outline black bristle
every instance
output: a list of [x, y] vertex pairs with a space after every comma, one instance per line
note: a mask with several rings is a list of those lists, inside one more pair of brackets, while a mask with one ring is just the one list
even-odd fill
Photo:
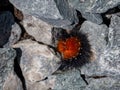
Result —
[[[90, 46], [89, 41], [87, 35], [81, 32], [77, 32], [73, 30], [71, 30], [71, 32], [66, 36], [70, 36], [66, 38], [73, 37], [77, 37], [79, 39], [81, 44], [81, 48], [78, 55], [76, 57], [72, 58], [71, 58], [68, 60], [64, 60], [64, 58], [62, 58], [61, 65], [59, 69], [60, 70], [65, 70], [67, 68], [74, 68], [81, 67], [87, 63], [91, 62], [90, 61], [90, 59], [93, 55], [93, 52], [91, 50], [91, 44]], [[64, 37], [65, 36], [61, 37], [64, 38]]]

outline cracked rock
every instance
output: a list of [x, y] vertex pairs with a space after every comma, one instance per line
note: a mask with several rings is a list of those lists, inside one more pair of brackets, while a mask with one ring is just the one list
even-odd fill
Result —
[[35, 38], [35, 40], [43, 43], [51, 45], [52, 43], [52, 36], [51, 31], [53, 27], [54, 26], [50, 25], [47, 23], [33, 16], [28, 15], [24, 15], [24, 19], [22, 23], [27, 33]]
[[14, 60], [16, 56], [16, 54], [15, 50], [14, 50], [10, 48], [1, 48], [0, 51], [0, 90], [23, 90], [22, 87], [21, 81], [19, 79], [16, 75], [14, 71], [14, 66], [13, 68], [14, 62]]
[[[88, 36], [91, 37], [90, 43], [91, 42], [92, 44], [90, 45], [97, 47], [94, 49], [98, 51], [96, 51], [97, 56], [96, 60], [93, 62], [88, 64], [82, 68], [82, 73], [86, 74], [87, 75], [106, 75], [110, 76], [119, 75], [120, 73], [119, 60], [120, 56], [119, 41], [120, 43], [119, 38], [120, 28], [119, 30], [120, 22], [120, 17], [113, 15], [111, 19], [111, 23], [109, 29], [105, 28], [107, 29], [101, 28], [99, 31], [99, 27], [92, 24], [93, 27], [92, 28], [91, 27], [91, 25], [83, 24], [84, 26], [83, 25], [81, 29], [84, 29], [82, 30], [86, 31], [91, 29], [93, 32], [90, 31], [89, 34], [90, 32], [93, 33]], [[82, 28], [85, 27], [87, 28]], [[104, 31], [103, 33], [101, 32]], [[98, 36], [93, 36], [96, 35]], [[105, 38], [106, 36], [106, 40]], [[97, 29], [94, 29], [95, 28]]]
[[18, 43], [13, 46], [15, 48], [20, 48], [22, 52], [21, 55], [20, 66], [24, 77], [27, 82], [32, 82], [30, 83], [38, 82], [44, 79], [50, 75], [57, 70], [60, 65], [60, 63], [59, 65], [60, 60], [54, 53], [54, 51], [53, 51], [48, 47], [44, 45], [40, 44], [37, 43], [37, 42], [27, 39], [29, 40], [25, 40]]
[[82, 67], [81, 72], [86, 75], [101, 75], [102, 72], [100, 68], [101, 66], [99, 65], [101, 56], [102, 52], [103, 53], [107, 46], [107, 42], [106, 39], [105, 39], [109, 30], [106, 25], [100, 25], [93, 23], [89, 21], [85, 21], [82, 25], [80, 31], [81, 31], [87, 34], [88, 36], [88, 38], [90, 42], [95, 58], [95, 60], [90, 63], [85, 65], [85, 66]]
[[53, 89], [53, 88], [55, 85], [55, 81], [56, 77], [54, 76], [50, 76], [45, 80], [44, 80], [37, 82], [31, 83], [33, 82], [27, 82], [27, 86], [28, 90], [49, 90]]
[[[106, 74], [115, 75], [119, 75], [120, 73], [120, 64], [119, 66], [120, 62], [120, 27], [119, 29], [120, 23], [120, 17], [116, 16], [117, 15], [112, 15], [111, 21], [108, 34], [108, 43], [107, 47], [108, 46], [106, 50], [105, 49], [102, 55], [101, 54], [100, 62], [101, 60], [100, 64], [102, 68], [103, 71], [106, 72], [108, 73]], [[104, 62], [104, 66], [103, 64]]]
[[86, 84], [83, 80], [80, 75], [80, 72], [78, 70], [74, 69], [72, 70], [68, 70], [70, 71], [63, 72], [59, 74], [54, 75], [56, 76], [55, 83], [53, 90], [83, 90], [85, 88]]
[[114, 77], [106, 77], [106, 78], [92, 79], [93, 78], [88, 79], [89, 83], [88, 87], [87, 85], [86, 88], [83, 90], [119, 90], [120, 86], [120, 77], [117, 77], [117, 79]]
[[105, 25], [100, 25], [93, 23], [89, 21], [85, 21], [82, 25], [80, 31], [81, 31], [87, 34], [88, 36], [88, 38], [90, 42], [92, 48], [94, 52], [97, 56], [99, 59], [99, 55], [103, 52], [106, 47], [107, 42], [105, 38], [106, 38], [108, 30], [107, 26]]
[[84, 1], [80, 0], [73, 0], [75, 1], [71, 0], [68, 0], [71, 6], [81, 11], [82, 12], [90, 12], [94, 14], [97, 13], [103, 13], [110, 9], [115, 7], [119, 5], [120, 3], [120, 1], [118, 0], [82, 0]]
[[53, 25], [53, 26], [62, 27], [66, 27], [72, 24], [76, 24], [78, 21], [77, 17], [76, 16], [76, 11], [67, 4], [69, 3], [65, 0], [60, 1], [62, 2], [57, 2], [57, 3], [53, 0], [26, 0], [26, 2], [23, 1], [25, 0], [10, 0], [10, 1], [14, 6], [20, 10], [25, 14], [29, 14], [33, 16], [38, 17], [38, 18], [43, 20]]
[[71, 6], [72, 7], [78, 10], [82, 13], [83, 17], [86, 18], [86, 19], [98, 24], [101, 24], [102, 22], [102, 18], [100, 14], [103, 13], [112, 8], [115, 7], [120, 4], [120, 0], [68, 0], [68, 1]]
[[5, 47], [10, 47], [16, 43], [20, 38], [21, 34], [21, 29], [17, 23], [13, 24], [15, 25], [12, 25], [11, 33], [8, 41], [4, 46]]
[[14, 18], [11, 12], [7, 11], [3, 12], [1, 12], [0, 15], [0, 47], [3, 47], [1, 46], [5, 47], [9, 47], [16, 43], [19, 39], [21, 34], [21, 30], [17, 23], [15, 23]]

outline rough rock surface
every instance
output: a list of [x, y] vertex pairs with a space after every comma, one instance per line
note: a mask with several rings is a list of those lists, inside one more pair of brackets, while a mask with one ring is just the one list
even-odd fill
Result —
[[1, 47], [8, 42], [9, 38], [11, 34], [12, 25], [14, 24], [14, 18], [12, 14], [10, 14], [12, 13], [7, 11], [5, 12], [1, 12], [0, 15], [0, 47]]
[[[89, 34], [90, 32], [95, 35], [96, 35], [100, 38], [95, 38], [90, 34], [90, 37], [92, 37], [90, 43], [91, 41], [92, 45], [93, 47], [95, 44], [96, 48], [96, 50], [99, 50], [95, 53], [100, 53], [97, 55], [97, 59], [94, 62], [89, 64], [82, 68], [83, 73], [87, 75], [106, 75], [110, 76], [119, 75], [120, 73], [119, 61], [120, 55], [119, 57], [120, 53], [119, 44], [120, 43], [119, 38], [120, 28], [119, 30], [120, 22], [120, 17], [116, 16], [113, 15], [111, 19], [111, 23], [109, 29], [100, 28], [102, 29], [98, 31], [98, 27], [99, 26], [95, 26], [92, 24], [94, 27], [91, 28], [89, 22], [89, 26], [87, 23], [84, 23], [82, 27], [86, 27], [85, 28], [80, 28], [85, 30], [84, 31], [90, 30], [90, 28], [94, 31], [94, 33], [93, 33], [90, 31]], [[104, 31], [104, 33], [103, 33], [100, 31]], [[98, 35], [99, 31], [100, 33], [99, 35]], [[105, 34], [106, 31], [106, 36]], [[93, 40], [98, 40], [96, 41]], [[97, 45], [98, 43], [98, 46], [96, 46]], [[94, 28], [96, 27], [96, 29]], [[94, 42], [93, 44], [92, 42]]]
[[14, 50], [10, 48], [1, 48], [0, 51], [0, 90], [23, 90], [22, 87], [21, 82], [18, 78], [14, 72], [14, 66], [13, 68], [14, 62], [14, 58], [16, 57], [16, 53], [15, 50]]
[[86, 84], [83, 80], [80, 75], [80, 72], [78, 70], [74, 69], [72, 70], [66, 71], [62, 73], [54, 75], [56, 76], [55, 82], [55, 86], [54, 84], [53, 90], [84, 90], [84, 89], [86, 85]]
[[120, 1], [118, 0], [76, 0], [72, 1], [74, 0], [69, 0], [70, 4], [73, 6], [74, 6], [79, 9], [81, 8], [82, 10], [86, 10], [83, 12], [89, 12], [98, 13], [102, 13], [107, 11], [107, 10], [112, 8], [120, 4]]
[[[10, 1], [13, 5], [24, 13], [26, 14], [30, 14], [31, 15], [39, 18], [44, 20], [44, 21], [48, 22], [53, 25], [56, 26], [61, 27], [65, 26], [69, 26], [70, 24], [77, 23], [78, 21], [76, 17], [76, 13], [75, 12], [77, 11], [75, 11], [70, 7], [69, 6], [66, 1], [67, 0], [61, 0], [63, 1], [59, 2], [56, 4], [54, 0], [26, 0], [26, 2], [23, 1], [25, 0], [10, 0]], [[68, 13], [69, 11], [69, 15]]]
[[[10, 0], [11, 5], [8, 0], [5, 0], [0, 2], [0, 47], [4, 46], [5, 47], [10, 47], [12, 46], [16, 48], [17, 53], [16, 55], [14, 50], [10, 48], [1, 48], [0, 51], [0, 90], [42, 90], [119, 90], [120, 86], [120, 27], [120, 0], [25, 0], [27, 1], [21, 0]], [[50, 45], [55, 47], [57, 44], [57, 39], [56, 35], [60, 35], [67, 28], [68, 33], [76, 24], [78, 25], [75, 28], [87, 34], [95, 56], [95, 60], [90, 63], [85, 65], [81, 68], [69, 70], [68, 71], [60, 72], [59, 71], [55, 72], [59, 67], [61, 63], [59, 62], [61, 61], [59, 55], [56, 54]], [[23, 32], [21, 31], [18, 25], [14, 21], [14, 17], [18, 24], [22, 19], [21, 28]], [[13, 63], [17, 63], [16, 62], [20, 65], [21, 73], [18, 68], [17, 65], [13, 67]], [[32, 41], [33, 39], [23, 40], [30, 37], [29, 35], [34, 37], [36, 41]], [[14, 73], [13, 69], [14, 69], [18, 70], [17, 75]], [[55, 45], [52, 45], [51, 41], [55, 41]], [[23, 41], [17, 42], [21, 37]], [[18, 11], [14, 10], [12, 10], [16, 8], [20, 9]], [[6, 12], [7, 9], [11, 12]], [[77, 9], [77, 15], [75, 14]], [[12, 4], [15, 6], [13, 8]], [[19, 74], [24, 76], [19, 76]], [[86, 83], [87, 80], [88, 86]], [[78, 14], [78, 18], [77, 20], [77, 16]], [[105, 11], [109, 10], [108, 12]], [[105, 23], [106, 25], [102, 24]], [[21, 33], [23, 34], [20, 36]], [[20, 79], [19, 81], [18, 76]], [[78, 22], [79, 18], [79, 24]], [[21, 12], [23, 13], [18, 13]], [[22, 80], [22, 85], [21, 83]], [[82, 17], [81, 16], [82, 13]]]
[[14, 23], [16, 24], [12, 25], [11, 33], [8, 41], [4, 46], [5, 47], [10, 47], [14, 44], [20, 39], [21, 33], [21, 29], [17, 23]]
[[68, 0], [68, 1], [71, 6], [72, 7], [73, 7], [78, 10], [82, 13], [83, 17], [87, 18], [86, 19], [98, 24], [102, 23], [102, 16], [101, 18], [100, 13], [103, 13], [107, 11], [107, 10], [112, 8], [120, 4], [120, 0]]
[[35, 83], [29, 82], [27, 82], [27, 89], [30, 90], [49, 90], [53, 89], [55, 85], [55, 81], [56, 79], [55, 78], [57, 77], [53, 76], [47, 76], [49, 77], [45, 80], [38, 82], [33, 82]]
[[101, 72], [102, 74], [100, 67], [102, 66], [99, 66], [100, 61], [100, 57], [102, 56], [100, 56], [106, 48], [107, 41], [105, 39], [107, 35], [108, 29], [106, 25], [98, 25], [94, 23], [87, 21], [83, 23], [80, 30], [81, 31], [87, 34], [88, 36], [88, 38], [90, 42], [92, 49], [92, 50], [94, 53], [95, 60], [88, 64], [82, 67], [81, 71], [86, 75], [101, 75]]
[[120, 86], [120, 78], [118, 75], [116, 79], [116, 77], [112, 77], [100, 78], [96, 79], [90, 78], [88, 79], [89, 83], [89, 85], [85, 86], [87, 87], [82, 90], [119, 90]]
[[60, 63], [59, 65], [60, 59], [54, 55], [54, 51], [51, 51], [50, 48], [47, 47], [47, 46], [40, 44], [37, 43], [37, 42], [30, 40], [26, 40], [22, 41], [14, 45], [13, 47], [18, 48], [20, 48], [22, 52], [21, 55], [20, 66], [23, 73], [24, 78], [25, 76], [26, 81], [33, 82], [31, 83], [35, 82], [40, 81], [44, 79], [50, 75], [57, 70], [60, 65]]
[[[115, 15], [113, 15], [111, 19], [111, 23], [109, 29], [108, 36], [108, 40], [107, 51], [106, 49], [103, 53], [103, 55], [101, 55], [101, 60], [100, 58], [101, 62], [100, 64], [102, 68], [102, 69], [108, 73], [108, 74], [115, 75], [120, 75], [120, 64], [119, 66], [120, 62], [120, 27], [119, 29], [120, 23], [120, 17], [119, 17]], [[104, 64], [104, 65], [102, 64], [103, 62]]]
[[23, 23], [22, 23], [27, 33], [35, 38], [35, 40], [43, 43], [48, 44], [50, 45], [52, 42], [52, 35], [51, 31], [53, 27], [54, 26], [50, 25], [47, 23], [33, 16], [28, 15], [24, 15], [24, 18]]
[[108, 29], [106, 25], [100, 25], [93, 23], [89, 21], [85, 21], [82, 25], [80, 31], [82, 31], [82, 32], [87, 34], [88, 36], [88, 40], [89, 38], [90, 43], [92, 46], [92, 48], [96, 54], [98, 53], [102, 53], [103, 51], [106, 47], [106, 43], [107, 43], [105, 39], [108, 31]]

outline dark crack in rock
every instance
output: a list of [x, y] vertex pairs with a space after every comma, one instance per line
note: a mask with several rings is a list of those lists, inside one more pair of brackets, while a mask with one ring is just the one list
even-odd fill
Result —
[[14, 72], [14, 66], [13, 68], [14, 64], [14, 61], [16, 54], [15, 50], [14, 50], [10, 48], [1, 48], [0, 51], [0, 90], [23, 90], [22, 87], [21, 81], [19, 79]]
[[11, 12], [7, 11], [5, 12], [1, 12], [0, 15], [0, 47], [1, 47], [7, 43], [11, 34], [12, 25], [14, 24], [14, 18]]

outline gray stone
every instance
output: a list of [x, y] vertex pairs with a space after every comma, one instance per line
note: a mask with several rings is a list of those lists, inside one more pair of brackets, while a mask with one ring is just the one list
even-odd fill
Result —
[[101, 24], [103, 21], [101, 15], [96, 13], [86, 12], [82, 12], [82, 16], [86, 19], [94, 23]]
[[47, 80], [39, 81], [41, 82], [29, 83], [31, 82], [27, 83], [29, 87], [28, 89], [31, 90], [46, 90], [50, 89], [55, 90], [119, 90], [120, 86], [120, 76], [115, 76], [117, 77], [111, 76], [100, 78], [95, 78], [97, 79], [86, 77], [86, 79], [89, 84], [87, 86], [86, 84], [80, 76], [80, 72], [78, 70], [74, 69], [73, 70], [65, 71], [66, 72], [57, 73], [53, 75], [49, 76]]
[[86, 18], [86, 19], [98, 24], [102, 23], [102, 18], [100, 14], [105, 12], [109, 9], [114, 7], [120, 4], [120, 0], [68, 0], [68, 1], [71, 6], [72, 7], [78, 10], [82, 13], [83, 17]]
[[70, 7], [69, 7], [68, 3], [64, 0], [62, 1], [58, 4], [56, 4], [54, 0], [26, 0], [24, 3], [24, 0], [10, 0], [10, 1], [13, 5], [24, 13], [26, 14], [30, 14], [31, 15], [39, 18], [45, 21], [50, 23], [51, 24], [55, 26], [61, 27], [65, 26], [69, 26], [70, 24], [77, 23], [78, 21], [76, 17], [76, 14], [74, 10]]
[[28, 90], [50, 90], [48, 89], [52, 90], [50, 89], [55, 90], [74, 90], [72, 89], [77, 90], [85, 90], [83, 89], [87, 86], [86, 84], [80, 76], [80, 72], [78, 70], [74, 69], [72, 70], [66, 71], [61, 73], [57, 72], [59, 73], [54, 73], [53, 75], [49, 75], [47, 79], [36, 82], [28, 82], [26, 83], [27, 87]]
[[14, 23], [16, 24], [12, 25], [11, 33], [8, 41], [4, 46], [5, 47], [10, 47], [14, 44], [20, 39], [21, 33], [21, 29], [17, 23]]
[[68, 0], [71, 6], [76, 8], [77, 9], [81, 11], [95, 13], [103, 13], [107, 11], [107, 10], [112, 8], [120, 4], [120, 1], [118, 0], [83, 0], [85, 1], [77, 0], [72, 1], [74, 0]]
[[56, 76], [55, 83], [53, 90], [84, 90], [84, 89], [86, 86], [86, 84], [80, 76], [80, 72], [78, 70], [74, 69], [72, 70], [71, 70], [64, 72], [60, 74], [54, 75]]
[[14, 24], [14, 18], [11, 12], [5, 11], [7, 12], [1, 12], [0, 15], [0, 47], [1, 47], [8, 42], [9, 38], [11, 34], [12, 25]]
[[109, 30], [106, 25], [98, 25], [94, 23], [87, 21], [85, 21], [82, 25], [80, 31], [81, 31], [87, 34], [88, 36], [88, 38], [90, 42], [92, 49], [92, 50], [94, 53], [95, 60], [88, 64], [87, 64], [81, 68], [81, 72], [86, 75], [91, 75], [89, 76], [94, 75], [101, 75], [102, 72], [100, 66], [101, 68], [100, 64], [100, 60], [102, 52], [103, 53], [107, 46], [106, 47], [107, 42], [106, 39], [105, 39]]
[[66, 21], [67, 19], [71, 21], [69, 22], [72, 22], [73, 25], [74, 23], [78, 22], [78, 19], [77, 18], [75, 9], [72, 8], [69, 4], [67, 0], [54, 0], [56, 4], [56, 6], [57, 6], [60, 13], [64, 18]]
[[112, 76], [119, 75], [120, 73], [119, 61], [120, 55], [120, 51], [119, 44], [120, 46], [119, 42], [120, 44], [119, 38], [120, 40], [119, 36], [120, 30], [119, 28], [120, 24], [120, 17], [116, 16], [113, 15], [111, 21], [111, 23], [109, 28], [108, 30], [105, 26], [100, 29], [99, 30], [100, 25], [96, 26], [93, 25], [95, 24], [90, 24], [90, 21], [88, 26], [88, 23], [84, 23], [81, 28], [84, 32], [88, 32], [89, 30], [89, 34], [88, 36], [90, 40], [90, 42], [92, 46], [95, 51], [96, 56], [96, 60], [86, 65], [81, 69], [82, 73], [86, 74], [87, 75], [108, 75]]
[[6, 76], [6, 80], [3, 86], [3, 89], [1, 90], [24, 90], [22, 86], [22, 84], [20, 80], [16, 75], [15, 73], [14, 75], [13, 71], [11, 74], [10, 72], [7, 78]]
[[101, 56], [100, 60], [101, 62], [100, 64], [101, 66], [104, 71], [105, 72], [111, 75], [120, 75], [120, 64], [119, 66], [120, 62], [120, 27], [119, 29], [120, 23], [120, 17], [116, 16], [117, 15], [112, 15], [111, 22], [109, 29], [108, 36], [108, 40], [107, 49], [105, 50]]
[[35, 38], [37, 42], [38, 41], [46, 44], [50, 44], [48, 45], [52, 44], [52, 33], [51, 33], [53, 26], [48, 24], [48, 23], [45, 22], [33, 16], [28, 15], [24, 15], [24, 19], [22, 23], [27, 33]]
[[115, 77], [106, 77], [106, 78], [92, 79], [94, 78], [89, 79], [89, 86], [88, 84], [84, 90], [119, 90], [120, 86], [120, 77], [116, 77], [118, 78], [116, 80]]
[[103, 52], [106, 47], [107, 42], [106, 41], [105, 39], [107, 35], [108, 31], [108, 29], [106, 25], [100, 25], [93, 23], [89, 21], [85, 21], [82, 25], [80, 31], [86, 34], [87, 34], [89, 40], [92, 48], [97, 56], [98, 56]]
[[22, 11], [24, 12], [22, 13], [27, 13], [28, 15], [28, 13], [33, 15], [44, 16], [45, 18], [58, 19], [62, 19], [62, 17], [59, 12], [57, 8], [56, 7], [54, 0], [26, 0], [26, 2], [23, 1], [25, 0], [18, 0], [20, 1], [16, 0], [10, 0], [10, 1], [14, 6], [15, 4], [15, 7]]
[[95, 13], [103, 13], [107, 11], [107, 10], [117, 6], [120, 5], [120, 0], [96, 0], [96, 1], [91, 9], [92, 12]]
[[27, 89], [30, 90], [49, 90], [53, 89], [53, 88], [55, 85], [55, 78], [57, 77], [53, 76], [49, 76], [47, 79], [39, 82], [30, 83], [32, 82], [27, 82]]
[[[119, 26], [120, 26], [120, 17], [117, 16], [115, 15], [112, 15], [112, 18], [111, 18], [111, 23], [109, 28], [112, 34], [114, 36], [112, 37], [109, 35], [110, 40], [109, 43], [111, 43], [110, 45], [111, 45], [111, 47], [115, 45], [117, 46], [120, 47], [120, 38], [119, 38], [119, 35], [120, 35], [120, 29], [119, 29]], [[112, 42], [112, 43], [111, 43]]]
[[20, 48], [22, 50], [22, 54], [20, 64], [21, 69], [24, 77], [27, 82], [29, 82], [33, 83], [38, 82], [44, 79], [50, 75], [57, 70], [60, 65], [60, 63], [59, 65], [60, 60], [54, 53], [51, 49], [44, 45], [40, 44], [37, 43], [37, 42], [27, 39], [29, 40], [25, 40], [18, 43], [13, 46], [15, 48]]
[[93, 13], [92, 14], [91, 9], [94, 4], [96, 0], [68, 0], [70, 6], [76, 9], [81, 12], [82, 16], [88, 20], [98, 24], [102, 23], [102, 18], [99, 14], [95, 13]]
[[16, 54], [15, 50], [14, 50], [10, 48], [1, 48], [0, 51], [0, 90], [23, 90], [22, 87], [21, 82], [18, 78], [14, 72], [14, 66], [13, 68], [14, 62], [14, 61]]

